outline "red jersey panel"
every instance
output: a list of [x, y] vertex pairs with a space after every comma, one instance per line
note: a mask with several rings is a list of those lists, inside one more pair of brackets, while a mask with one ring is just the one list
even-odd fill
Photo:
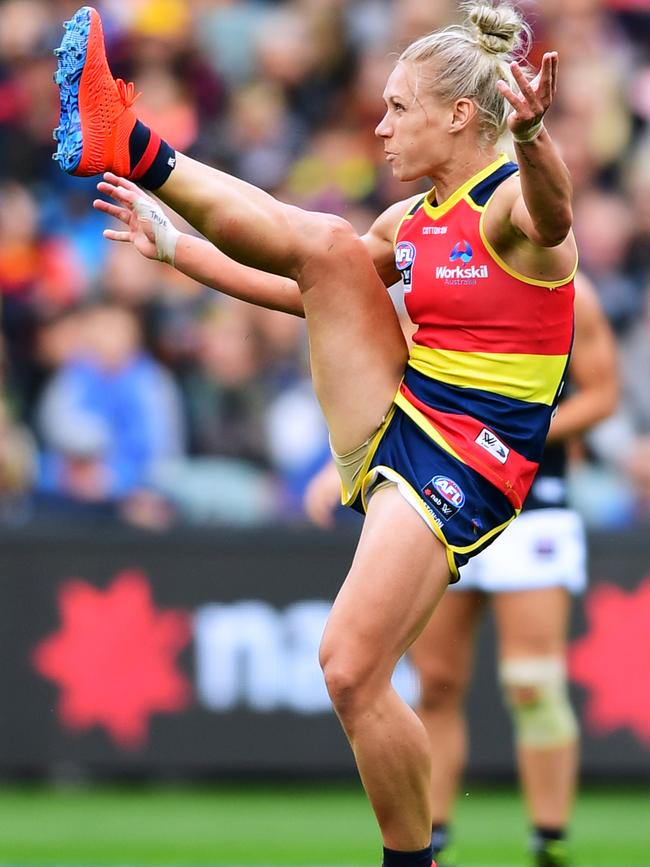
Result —
[[[434, 205], [433, 191], [419, 201], [403, 219], [395, 238], [396, 263], [403, 276], [406, 309], [417, 328], [407, 373], [396, 402], [424, 428], [432, 426], [431, 435], [464, 461], [495, 483], [520, 508], [540, 459], [548, 427], [564, 377], [573, 336], [573, 274], [563, 281], [537, 281], [516, 273], [492, 250], [482, 230], [482, 218], [490, 198], [499, 185], [518, 170], [504, 155], [461, 187], [441, 206]], [[450, 425], [449, 414], [466, 417]]]

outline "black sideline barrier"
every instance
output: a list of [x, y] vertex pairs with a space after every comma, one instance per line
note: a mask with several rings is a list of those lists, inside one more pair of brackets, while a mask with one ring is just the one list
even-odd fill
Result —
[[[159, 535], [105, 529], [93, 532], [16, 532], [0, 536], [0, 693], [0, 775], [96, 774], [101, 776], [134, 773], [161, 777], [228, 775], [346, 775], [354, 772], [350, 754], [328, 702], [316, 660], [319, 636], [331, 601], [350, 562], [355, 542], [354, 532], [329, 534], [308, 530], [177, 532]], [[593, 535], [590, 544], [590, 591], [575, 605], [570, 656], [572, 691], [583, 725], [583, 766], [586, 777], [647, 778], [650, 771], [650, 539], [647, 532]], [[471, 743], [470, 775], [511, 775], [513, 764], [510, 725], [496, 684], [493, 627], [488, 618], [481, 632], [469, 708]], [[416, 701], [417, 685], [406, 661], [396, 675], [396, 686], [410, 701]]]

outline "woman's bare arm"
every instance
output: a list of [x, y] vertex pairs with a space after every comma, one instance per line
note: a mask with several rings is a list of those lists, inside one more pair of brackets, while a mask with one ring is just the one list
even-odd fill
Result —
[[[98, 199], [93, 203], [95, 208], [123, 223], [124, 229], [104, 229], [104, 237], [114, 241], [131, 243], [138, 252], [147, 258], [165, 262], [204, 285], [249, 303], [299, 316], [304, 316], [302, 299], [296, 282], [291, 279], [246, 266], [231, 259], [210, 242], [200, 237], [179, 232], [167, 216], [157, 201], [130, 181], [112, 176], [106, 176], [111, 179], [98, 183], [99, 191], [111, 197], [114, 202]], [[391, 285], [400, 277], [395, 269], [392, 238], [399, 220], [408, 206], [409, 202], [401, 202], [390, 207], [376, 220], [363, 238], [381, 277], [386, 285]]]
[[540, 73], [530, 83], [517, 63], [510, 65], [520, 93], [513, 92], [504, 81], [498, 83], [498, 88], [514, 109], [508, 119], [508, 126], [512, 134], [520, 170], [521, 193], [513, 202], [510, 214], [512, 226], [539, 247], [554, 247], [562, 243], [569, 234], [572, 222], [572, 186], [569, 173], [543, 123], [543, 119], [553, 100], [557, 84], [558, 56], [556, 52], [544, 53]]

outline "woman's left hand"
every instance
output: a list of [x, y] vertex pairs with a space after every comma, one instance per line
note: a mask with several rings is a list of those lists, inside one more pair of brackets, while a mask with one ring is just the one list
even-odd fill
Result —
[[522, 69], [516, 61], [511, 64], [511, 70], [520, 92], [516, 93], [501, 79], [497, 84], [497, 88], [514, 109], [508, 117], [507, 123], [515, 141], [522, 142], [531, 141], [540, 133], [543, 117], [551, 104], [556, 91], [558, 64], [559, 60], [557, 52], [548, 52], [543, 55], [541, 68], [536, 77], [529, 82]]

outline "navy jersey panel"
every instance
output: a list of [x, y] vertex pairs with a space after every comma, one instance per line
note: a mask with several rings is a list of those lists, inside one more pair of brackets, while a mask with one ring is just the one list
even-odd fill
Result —
[[[456, 564], [459, 568], [499, 534], [494, 534], [484, 538], [495, 528], [507, 524], [515, 514], [512, 505], [500, 491], [477, 472], [442, 449], [397, 407], [395, 413], [374, 454], [369, 469], [384, 466], [393, 470], [409, 484], [452, 549], [474, 547], [472, 551], [453, 551]], [[363, 514], [362, 498], [360, 494], [350, 506]]]
[[487, 425], [512, 448], [516, 450], [529, 461], [539, 462], [542, 455], [549, 425], [549, 407], [540, 403], [517, 401], [500, 395], [471, 388], [460, 389], [424, 375], [409, 365], [403, 381], [413, 394], [429, 406], [442, 411], [462, 415], [471, 415]]

